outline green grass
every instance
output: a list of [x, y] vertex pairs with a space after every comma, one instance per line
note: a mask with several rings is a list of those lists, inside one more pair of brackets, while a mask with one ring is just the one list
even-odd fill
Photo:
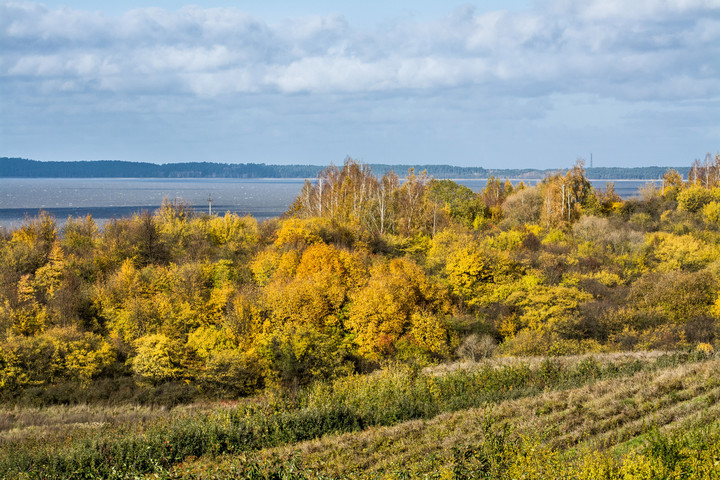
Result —
[[[381, 478], [388, 475], [432, 475], [444, 471], [451, 478], [463, 478], [463, 469], [486, 468], [497, 474], [511, 470], [526, 448], [545, 448], [550, 458], [566, 456], [574, 452], [607, 451], [632, 452], [649, 441], [631, 443], [656, 425], [661, 436], [671, 434], [676, 425], [702, 421], [703, 415], [717, 415], [720, 393], [719, 360], [689, 353], [655, 356], [603, 356], [560, 359], [492, 361], [456, 369], [419, 371], [398, 366], [364, 376], [354, 376], [316, 385], [292, 395], [272, 395], [231, 405], [197, 405], [167, 410], [127, 406], [105, 411], [86, 406], [52, 410], [0, 410], [0, 478], [130, 478], [152, 474], [167, 478], [298, 478], [356, 477]], [[43, 414], [46, 421], [31, 421], [32, 412]], [[680, 445], [679, 440], [667, 440], [668, 445]]]

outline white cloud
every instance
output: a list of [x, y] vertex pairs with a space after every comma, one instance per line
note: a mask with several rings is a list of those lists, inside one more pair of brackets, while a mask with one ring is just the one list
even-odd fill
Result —
[[576, 1], [560, 0], [544, 10], [525, 12], [479, 12], [467, 6], [433, 22], [396, 22], [379, 31], [358, 31], [339, 15], [296, 18], [272, 25], [237, 9], [186, 7], [174, 12], [153, 7], [133, 10], [115, 19], [98, 13], [64, 8], [52, 10], [33, 2], [7, 2], [0, 5], [0, 70], [5, 82], [45, 91], [54, 87], [71, 90], [141, 92], [172, 88], [179, 94], [191, 93], [201, 96], [233, 95], [239, 92], [332, 93], [395, 92], [477, 85], [503, 95], [533, 96], [558, 92], [596, 94], [617, 98], [695, 98], [720, 94], [720, 2], [708, 0], [608, 0]]
[[673, 16], [688, 14], [696, 14], [703, 11], [716, 10], [719, 6], [717, 0], [634, 0], [630, 2], [623, 0], [586, 0], [582, 1], [568, 0], [558, 0], [555, 5], [556, 9], [562, 13], [568, 13], [587, 21], [632, 20], [643, 20], [666, 19]]

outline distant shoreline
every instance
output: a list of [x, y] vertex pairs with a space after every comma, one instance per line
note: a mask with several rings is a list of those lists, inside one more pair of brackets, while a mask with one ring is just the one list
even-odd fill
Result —
[[[244, 177], [47, 177], [13, 176], [4, 177], [0, 175], [0, 180], [117, 180], [130, 181], [134, 180], [141, 181], [220, 181], [226, 180], [231, 182], [236, 181], [240, 182], [244, 181], [278, 183], [301, 183], [307, 180], [312, 182], [316, 180], [316, 177], [252, 177], [248, 178]], [[503, 181], [508, 180], [513, 183], [530, 181], [535, 182], [541, 182], [545, 177], [508, 177], [495, 175], [491, 177], [434, 177], [428, 174], [428, 178], [434, 178], [437, 180], [448, 180], [456, 182], [471, 181], [486, 181], [493, 177]], [[587, 176], [587, 180], [591, 182], [662, 182], [662, 178], [596, 178]], [[405, 181], [401, 175], [400, 182]]]
[[[201, 162], [158, 164], [112, 160], [74, 161], [61, 162], [51, 161], [41, 161], [19, 158], [0, 157], [0, 178], [82, 178], [193, 179], [297, 179], [314, 178], [329, 166], [311, 165], [273, 165], [249, 163], [232, 164]], [[375, 175], [382, 175], [391, 170], [402, 177], [411, 167], [417, 173], [424, 171], [431, 177], [458, 180], [481, 180], [492, 177], [522, 181], [541, 180], [545, 177], [569, 169], [487, 169], [483, 167], [462, 167], [447, 165], [367, 164]], [[650, 167], [586, 167], [586, 178], [601, 181], [624, 181], [659, 180], [668, 169], [674, 169], [684, 177], [689, 173], [690, 167], [677, 167], [654, 166]]]

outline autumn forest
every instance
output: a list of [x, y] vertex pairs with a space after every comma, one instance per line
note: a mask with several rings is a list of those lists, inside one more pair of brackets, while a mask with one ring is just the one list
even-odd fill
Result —
[[[583, 386], [588, 366], [561, 359], [584, 358], [597, 379], [623, 378], [625, 365], [609, 360], [625, 354], [638, 359], [628, 377], [690, 362], [708, 362], [720, 346], [720, 157], [710, 163], [693, 165], [687, 180], [674, 170], [666, 171], [661, 184], [649, 184], [627, 201], [614, 194], [612, 183], [597, 191], [588, 181], [582, 162], [533, 186], [491, 177], [480, 193], [449, 180], [438, 180], [411, 169], [403, 178], [392, 172], [376, 178], [368, 166], [348, 159], [342, 167], [328, 167], [304, 187], [284, 217], [260, 222], [250, 216], [197, 214], [181, 199], [167, 199], [158, 210], [97, 225], [92, 218], [69, 218], [61, 229], [47, 213], [26, 220], [20, 229], [2, 232], [0, 251], [0, 400], [11, 408], [52, 408], [57, 405], [137, 405], [150, 408], [262, 398], [265, 406], [243, 406], [245, 418], [266, 407], [264, 415], [293, 415], [326, 385], [330, 396], [359, 387], [360, 382], [400, 382], [413, 392], [442, 365], [501, 363], [483, 373], [485, 385], [498, 374], [496, 396], [470, 399], [469, 392], [435, 403], [433, 409], [330, 428], [328, 432], [363, 430], [368, 425], [397, 425], [405, 421], [523, 397], [522, 389], [534, 384], [533, 394]], [[487, 439], [505, 435], [502, 446], [519, 459], [522, 448], [548, 448], [548, 459], [574, 443], [531, 443], [485, 424], [483, 447], [449, 453], [448, 465], [509, 471], [496, 454]], [[270, 439], [243, 452], [321, 437], [326, 431], [286, 440]], [[620, 475], [623, 463], [591, 457], [619, 475], [570, 478], [647, 478]], [[544, 358], [546, 363], [509, 367], [501, 362], [534, 357]], [[252, 478], [272, 478], [265, 463]], [[157, 465], [175, 466], [188, 456], [180, 455]], [[152, 472], [161, 467], [146, 466], [127, 471]], [[662, 362], [648, 352], [665, 352]], [[209, 452], [202, 449], [191, 456], [201, 458]], [[395, 374], [411, 380], [387, 380]], [[167, 478], [183, 477], [178, 469]]]

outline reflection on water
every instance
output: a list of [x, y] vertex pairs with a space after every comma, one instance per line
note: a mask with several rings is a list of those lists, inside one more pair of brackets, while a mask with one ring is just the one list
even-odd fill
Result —
[[[68, 216], [83, 217], [90, 214], [99, 225], [113, 218], [128, 216], [145, 210], [153, 211], [161, 206], [163, 199], [181, 199], [199, 212], [208, 212], [208, 198], [212, 198], [213, 213], [231, 212], [243, 215], [250, 214], [261, 220], [278, 216], [285, 212], [301, 190], [305, 179], [90, 179], [0, 179], [0, 226], [10, 229], [20, 227], [26, 216], [35, 217], [41, 209], [56, 217], [61, 227]], [[638, 194], [638, 189], [648, 182], [643, 180], [615, 180], [615, 192], [625, 199]], [[487, 179], [456, 180], [475, 191], [479, 191], [486, 185]], [[591, 181], [595, 188], [604, 189], [607, 181]], [[524, 180], [526, 184], [537, 182]]]

